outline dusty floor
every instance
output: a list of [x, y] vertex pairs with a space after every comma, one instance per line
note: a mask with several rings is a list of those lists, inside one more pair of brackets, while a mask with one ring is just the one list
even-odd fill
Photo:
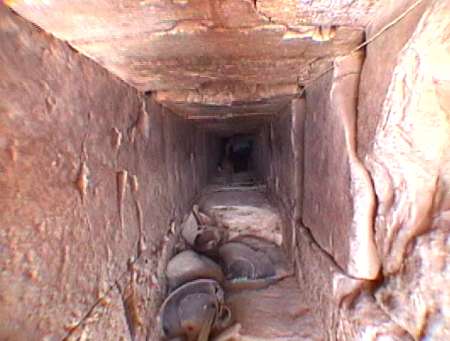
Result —
[[303, 298], [304, 293], [301, 289], [295, 278], [291, 277], [283, 280], [265, 289], [255, 291], [249, 290], [230, 295], [227, 301], [234, 315], [234, 317], [242, 326], [241, 333], [243, 341], [261, 340], [274, 341], [281, 341], [322, 340], [326, 339], [323, 329], [312, 308], [305, 304]]

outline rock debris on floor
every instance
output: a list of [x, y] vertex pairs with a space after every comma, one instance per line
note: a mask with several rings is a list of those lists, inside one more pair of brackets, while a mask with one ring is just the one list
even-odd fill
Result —
[[178, 252], [169, 262], [166, 269], [166, 276], [169, 292], [160, 310], [159, 318], [161, 333], [166, 340], [177, 341], [194, 341], [271, 340], [320, 340], [313, 337], [315, 323], [308, 307], [302, 304], [300, 289], [292, 274], [292, 269], [281, 247], [281, 220], [277, 211], [270, 203], [266, 195], [264, 186], [254, 184], [253, 179], [242, 186], [243, 178], [249, 179], [248, 174], [241, 174], [234, 178], [240, 181], [220, 186], [220, 179], [206, 189], [181, 226], [182, 246], [178, 248]]

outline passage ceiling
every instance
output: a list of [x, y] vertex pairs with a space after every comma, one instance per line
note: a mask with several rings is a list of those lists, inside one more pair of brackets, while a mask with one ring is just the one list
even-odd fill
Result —
[[[76, 49], [97, 62], [126, 82], [142, 91], [160, 92], [155, 97], [174, 110], [190, 115], [201, 115], [207, 110], [216, 110], [218, 115], [242, 111], [249, 112], [267, 112], [284, 105], [297, 91], [296, 86], [315, 78], [325, 70], [336, 55], [344, 54], [361, 42], [363, 38], [362, 28], [377, 9], [379, 1], [372, 0], [142, 0], [7, 0], [7, 4], [21, 15], [59, 38], [68, 42]], [[249, 103], [247, 108], [240, 107], [244, 103]]]

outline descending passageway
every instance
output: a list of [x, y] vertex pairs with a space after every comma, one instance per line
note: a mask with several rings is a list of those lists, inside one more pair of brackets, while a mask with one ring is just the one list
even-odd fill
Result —
[[[258, 152], [268, 148], [260, 145], [266, 139], [256, 138], [264, 135], [264, 126], [256, 121], [255, 126], [259, 130], [249, 129], [248, 133], [233, 134], [233, 127], [229, 125], [218, 133], [217, 127], [211, 126], [209, 131], [211, 143], [216, 139], [216, 150], [209, 154], [212, 164], [218, 159], [217, 168], [212, 170], [209, 183], [201, 192], [191, 214], [181, 226], [181, 244], [174, 257], [169, 261], [166, 272], [169, 283], [174, 283], [160, 313], [160, 320], [165, 327], [164, 332], [167, 337], [176, 336], [179, 332], [173, 320], [178, 318], [182, 321], [183, 302], [175, 299], [184, 289], [188, 298], [194, 287], [205, 284], [196, 282], [200, 279], [213, 278], [223, 285], [225, 295], [224, 306], [231, 310], [231, 319], [222, 330], [212, 331], [213, 340], [298, 340], [302, 339], [321, 340], [326, 337], [314, 308], [307, 305], [302, 297], [307, 293], [302, 291], [295, 277], [293, 263], [284, 251], [283, 232], [283, 219], [270, 192], [265, 180], [264, 170], [258, 169]], [[196, 254], [200, 259], [218, 262], [225, 274], [225, 281], [216, 275], [217, 271], [208, 270], [210, 263], [194, 265], [192, 257]], [[176, 308], [179, 312], [175, 318], [167, 311]], [[273, 263], [269, 265], [264, 265], [263, 259], [268, 256]], [[215, 237], [214, 232], [218, 234], [224, 229], [227, 236]], [[191, 322], [191, 330], [202, 329], [195, 323]], [[211, 241], [217, 241], [212, 248], [208, 246]], [[252, 253], [258, 254], [256, 259], [252, 259]], [[191, 311], [190, 320], [197, 313]], [[267, 266], [273, 270], [271, 275]], [[195, 223], [196, 217], [199, 225]]]
[[[255, 288], [247, 284], [239, 291], [233, 291], [229, 293], [225, 301], [232, 311], [233, 319], [240, 327], [238, 334], [244, 340], [322, 340], [326, 338], [326, 331], [321, 328], [317, 314], [312, 307], [307, 305], [303, 297], [306, 293], [302, 291], [294, 275], [292, 264], [278, 264], [279, 267], [286, 266], [285, 272], [278, 281], [267, 287]], [[242, 179], [248, 179], [247, 172], [238, 172], [233, 175], [233, 181], [220, 185], [210, 185], [204, 189], [199, 200], [200, 209], [210, 216], [215, 217], [219, 224], [228, 227], [231, 240], [239, 240], [239, 236], [252, 236], [259, 237], [281, 247], [283, 243], [282, 228], [282, 218], [278, 210], [270, 200], [269, 194], [266, 186], [256, 183], [243, 182]], [[213, 178], [213, 183], [217, 183], [217, 178]]]
[[450, 340], [450, 219], [450, 66], [450, 1], [437, 0], [256, 0], [76, 0], [4, 0], [0, 6], [0, 341], [76, 341], [99, 340], [144, 341], [285, 341]]

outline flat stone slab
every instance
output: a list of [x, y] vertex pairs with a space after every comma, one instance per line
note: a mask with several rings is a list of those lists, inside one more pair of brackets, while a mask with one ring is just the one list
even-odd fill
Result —
[[271, 204], [267, 198], [264, 188], [260, 186], [250, 187], [226, 187], [214, 186], [208, 188], [201, 197], [199, 201], [199, 205], [200, 209], [217, 220], [221, 224], [228, 228], [231, 239], [237, 235], [250, 234], [260, 237], [273, 242], [280, 246], [282, 242], [281, 221], [279, 213]]

